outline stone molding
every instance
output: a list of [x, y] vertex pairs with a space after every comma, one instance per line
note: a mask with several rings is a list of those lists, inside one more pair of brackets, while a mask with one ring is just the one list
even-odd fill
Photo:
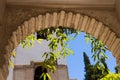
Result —
[[99, 4], [101, 3], [97, 4], [90, 4], [86, 3], [88, 4], [84, 3], [85, 4], [81, 3], [83, 4], [77, 3], [69, 3], [65, 2], [67, 3], [62, 2], [64, 3], [60, 2], [59, 3], [51, 2], [21, 2], [23, 1], [19, 2], [15, 1], [17, 2], [7, 2], [7, 6], [22, 6], [31, 7], [35, 7], [44, 8], [42, 7], [47, 8], [79, 8], [80, 10], [80, 8], [84, 9], [82, 8], [86, 9], [84, 8], [89, 9], [87, 8], [96, 9], [110, 9], [110, 10], [115, 8], [115, 5], [113, 4]]

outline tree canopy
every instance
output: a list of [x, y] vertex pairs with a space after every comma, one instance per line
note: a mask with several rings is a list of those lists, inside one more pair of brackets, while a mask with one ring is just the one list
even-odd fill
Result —
[[108, 68], [106, 63], [104, 63], [105, 67], [106, 67], [104, 72], [101, 72], [103, 71], [99, 68], [98, 67], [95, 71], [94, 68], [95, 65], [92, 65], [90, 62], [89, 58], [85, 52], [83, 53], [84, 57], [85, 71], [86, 72], [85, 76], [85, 80], [98, 80], [107, 75], [108, 73]]

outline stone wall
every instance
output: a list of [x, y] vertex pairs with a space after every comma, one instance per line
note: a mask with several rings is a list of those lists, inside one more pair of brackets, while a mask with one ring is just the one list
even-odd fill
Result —
[[0, 0], [0, 26], [2, 24], [3, 20], [3, 18], [5, 10], [5, 0]]
[[116, 6], [115, 4], [117, 15], [120, 21], [120, 0], [116, 0]]
[[1, 46], [0, 45], [1, 49], [0, 47], [0, 52], [3, 53], [1, 52], [4, 44], [3, 43], [4, 39], [3, 36], [4, 38], [5, 26], [5, 21], [6, 23], [5, 18], [5, 13], [6, 15], [5, 11], [6, 7], [5, 1], [7, 0], [0, 0], [0, 40], [1, 38], [0, 42]]
[[25, 65], [27, 66], [21, 65], [19, 66], [15, 66], [13, 76], [14, 74], [13, 79], [14, 80], [34, 80], [34, 67], [33, 66]]
[[0, 0], [0, 45], [1, 43], [0, 50], [0, 80], [6, 80], [6, 79], [8, 75], [8, 64], [6, 63], [5, 56], [3, 52], [4, 52], [3, 48], [4, 44], [4, 38], [5, 34], [4, 36], [5, 32], [5, 23], [4, 25], [5, 21], [5, 15], [6, 3], [5, 5], [6, 0]]
[[[13, 79], [14, 80], [34, 80], [35, 70], [38, 66], [41, 66], [39, 65], [35, 65], [33, 62], [32, 65], [17, 65], [15, 66], [13, 76], [14, 74]], [[56, 65], [57, 69], [54, 73], [48, 72], [50, 75], [52, 79], [53, 80], [69, 80], [68, 71], [68, 69], [66, 65], [57, 65], [57, 67]]]

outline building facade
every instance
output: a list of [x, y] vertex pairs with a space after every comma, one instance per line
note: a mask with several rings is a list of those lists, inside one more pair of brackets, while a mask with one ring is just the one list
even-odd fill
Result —
[[[36, 62], [38, 63], [33, 62], [32, 61], [30, 65], [16, 65], [14, 69], [14, 75], [13, 73], [14, 77], [13, 75], [13, 80], [39, 80], [40, 75], [34, 74], [36, 73], [36, 69], [40, 66], [39, 64], [41, 63]], [[54, 73], [48, 72], [50, 75], [52, 79], [53, 80], [69, 80], [68, 71], [68, 69], [66, 65], [57, 65], [57, 67], [56, 65], [57, 69]], [[37, 79], [35, 78], [37, 75], [38, 78]]]

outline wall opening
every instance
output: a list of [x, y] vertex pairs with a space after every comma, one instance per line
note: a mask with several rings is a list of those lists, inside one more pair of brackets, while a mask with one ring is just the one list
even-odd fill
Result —
[[[41, 73], [47, 73], [47, 69], [43, 69], [43, 67], [42, 66], [38, 66], [35, 70], [34, 80], [44, 80], [42, 76], [42, 78], [39, 77], [43, 74]], [[48, 80], [48, 79], [49, 78], [45, 79]]]
[[118, 45], [120, 44], [120, 40], [116, 35], [116, 34], [109, 29], [108, 26], [104, 25], [103, 23], [96, 20], [95, 19], [85, 15], [79, 14], [81, 13], [76, 13], [70, 12], [66, 13], [65, 11], [60, 11], [62, 12], [54, 12], [50, 14], [51, 13], [47, 13], [44, 15], [40, 15], [36, 17], [32, 17], [30, 20], [26, 21], [21, 25], [18, 28], [14, 33], [13, 31], [13, 35], [12, 35], [10, 40], [7, 41], [9, 42], [8, 45], [6, 47], [6, 53], [11, 55], [12, 54], [10, 54], [17, 45], [22, 41], [23, 41], [24, 38], [32, 33], [37, 32], [35, 31], [43, 30], [47, 28], [50, 28], [51, 26], [55, 28], [59, 26], [68, 26], [68, 28], [72, 28], [78, 30], [83, 31], [90, 34], [94, 36], [101, 41], [106, 45], [108, 46], [109, 50], [113, 52], [113, 56], [117, 57], [116, 58], [119, 56], [118, 52], [119, 54], [119, 49], [120, 47]]
[[[36, 68], [36, 71], [35, 71], [36, 72], [34, 76], [34, 80], [36, 79], [38, 79], [38, 76], [40, 76], [41, 75], [41, 71], [42, 69], [40, 69], [40, 67], [43, 68], [40, 66], [38, 69]], [[43, 39], [46, 39], [46, 34], [43, 34], [40, 36], [37, 35], [37, 37], [36, 38], [38, 39], [44, 37]], [[27, 56], [29, 57], [29, 54], [27, 54], [27, 56], [26, 56], [22, 59], [22, 56], [21, 56], [21, 60], [26, 61], [25, 59], [27, 59]], [[44, 49], [44, 45], [40, 48], [39, 47], [36, 47], [39, 48], [41, 50], [42, 49], [43, 50]], [[35, 55], [35, 51], [36, 51], [35, 49], [32, 51], [34, 55], [33, 56]], [[80, 48], [80, 46], [79, 45], [77, 45], [73, 47], [79, 47]], [[84, 36], [85, 33], [81, 32], [80, 34], [82, 34]], [[37, 73], [36, 71], [40, 71], [38, 74]], [[37, 75], [35, 79], [35, 75]], [[26, 54], [25, 52], [23, 55]], [[43, 43], [46, 43], [46, 42], [43, 42]], [[24, 51], [21, 49], [21, 51]], [[21, 54], [19, 54], [19, 57]], [[30, 57], [32, 59], [32, 56]], [[85, 41], [85, 39], [83, 41]], [[87, 49], [85, 51], [87, 51]], [[90, 51], [88, 51], [89, 53]], [[62, 64], [62, 62], [60, 62]], [[80, 42], [77, 42], [80, 43]], [[48, 46], [48, 45], [45, 45]], [[81, 54], [82, 54], [82, 51]], [[68, 73], [70, 73], [68, 72]], [[78, 35], [79, 36], [79, 35]], [[80, 37], [79, 37], [80, 38]], [[37, 43], [38, 44], [38, 43]], [[82, 47], [82, 46], [81, 47]], [[45, 49], [46, 50], [46, 49]], [[23, 52], [22, 52], [23, 53]], [[41, 57], [42, 58], [42, 57]], [[40, 69], [40, 70], [39, 69]], [[40, 73], [40, 74], [39, 73]], [[41, 80], [42, 80], [42, 79]]]

